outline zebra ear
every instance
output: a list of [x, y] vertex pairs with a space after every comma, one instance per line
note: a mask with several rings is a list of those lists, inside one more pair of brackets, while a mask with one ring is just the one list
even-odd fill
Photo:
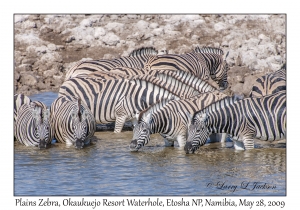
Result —
[[50, 111], [51, 110], [48, 109], [44, 110], [43, 114], [44, 120], [48, 120], [50, 115]]
[[229, 54], [229, 50], [226, 54], [225, 59], [224, 57], [224, 62], [226, 60]]
[[188, 127], [190, 126], [192, 122], [193, 116], [192, 114], [186, 111], [185, 114], [187, 116], [183, 116], [184, 115], [180, 112], [179, 112], [181, 116], [182, 117], [183, 117], [183, 119], [186, 117], [187, 117], [188, 121], [188, 125], [187, 123]]
[[145, 122], [149, 124], [150, 122], [153, 111], [152, 110], [146, 113], [145, 114], [143, 118], [144, 118]]
[[208, 118], [208, 114], [205, 112], [201, 113], [203, 114], [199, 114], [199, 119], [201, 122], [205, 122]]

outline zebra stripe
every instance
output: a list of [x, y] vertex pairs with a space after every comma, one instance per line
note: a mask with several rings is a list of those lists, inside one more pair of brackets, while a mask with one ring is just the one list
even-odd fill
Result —
[[79, 149], [84, 147], [82, 146], [89, 144], [91, 137], [95, 134], [96, 126], [94, 116], [84, 103], [81, 103], [80, 98], [64, 97], [60, 96], [52, 103], [50, 111], [51, 113], [51, 122], [52, 126], [55, 130], [54, 136], [59, 143], [65, 143], [68, 145], [73, 145]]
[[[196, 151], [195, 150], [200, 146], [204, 145], [209, 134], [216, 133], [225, 132], [233, 136], [233, 140], [235, 141], [235, 149], [249, 149], [254, 148], [254, 144], [253, 137], [262, 140], [278, 140], [284, 138], [286, 131], [286, 91], [281, 91], [272, 95], [256, 98], [246, 98], [238, 101], [230, 105], [226, 100], [221, 100], [194, 114], [192, 123], [188, 130], [188, 140], [185, 149], [187, 153]], [[242, 148], [238, 148], [239, 143]]]
[[[147, 60], [149, 61], [145, 64], [145, 68], [149, 71], [154, 70], [160, 70], [164, 69], [175, 70], [181, 70], [189, 72], [197, 76], [206, 81], [207, 81], [211, 75], [211, 78], [219, 84], [220, 89], [226, 89], [228, 85], [227, 78], [227, 74], [228, 66], [225, 60], [223, 60], [223, 53], [221, 54], [214, 50], [208, 50], [201, 52], [200, 48], [196, 48], [193, 52], [179, 55], [174, 54], [162, 55], [158, 55], [154, 58]], [[222, 51], [219, 49], [220, 53]]]
[[16, 114], [16, 119], [14, 127], [15, 131], [14, 137], [22, 144], [28, 146], [37, 146], [40, 148], [46, 148], [50, 145], [53, 138], [53, 130], [51, 126], [49, 121], [50, 113], [46, 106], [42, 102], [38, 101], [27, 103], [28, 99], [26, 97], [22, 99], [21, 94], [17, 99], [17, 104], [19, 103], [18, 98], [25, 102], [17, 109]]
[[153, 83], [136, 79], [134, 80], [121, 79], [117, 80], [100, 80], [93, 78], [73, 78], [63, 83], [59, 91], [59, 95], [63, 95], [78, 96], [84, 101], [95, 117], [96, 123], [103, 124], [116, 121], [115, 132], [120, 132], [126, 120], [132, 120], [135, 124], [135, 114], [145, 109], [150, 105], [162, 98], [179, 98], [174, 93], [163, 87], [166, 84], [158, 85], [154, 85]]
[[215, 92], [203, 93], [194, 97], [188, 99], [174, 100], [170, 101], [164, 100], [157, 103], [139, 114], [138, 123], [134, 128], [133, 133], [133, 140], [130, 145], [130, 149], [135, 152], [150, 141], [150, 135], [156, 133], [160, 133], [163, 137], [167, 146], [173, 146], [175, 140], [178, 141], [179, 146], [182, 147], [185, 145], [187, 128], [191, 117], [196, 111], [205, 107], [212, 103], [228, 96], [224, 94], [217, 91]]
[[131, 54], [127, 57], [122, 57], [115, 59], [109, 60], [105, 59], [99, 60], [95, 60], [81, 61], [77, 63], [71, 68], [67, 71], [65, 78], [65, 81], [71, 78], [73, 78], [79, 76], [85, 76], [91, 73], [99, 71], [109, 71], [115, 68], [120, 67], [131, 67], [137, 69], [143, 69], [146, 61], [157, 54], [157, 52], [154, 48], [150, 47], [151, 48], [141, 48], [134, 51], [130, 53]]
[[190, 72], [167, 70], [161, 70], [159, 71], [153, 72], [153, 75], [142, 75], [129, 76], [118, 73], [106, 72], [100, 72], [89, 74], [88, 77], [104, 80], [126, 79], [131, 80], [137, 82], [147, 88], [147, 85], [141, 81], [145, 81], [162, 86], [168, 89], [174, 93], [182, 98], [188, 98], [197, 94], [205, 92], [213, 91], [217, 90], [212, 86], [208, 84], [208, 83], [189, 73]]
[[256, 80], [252, 88], [252, 90], [249, 96], [252, 97], [259, 97], [276, 93], [277, 92], [284, 90], [286, 90], [286, 71], [282, 69], [275, 72], [261, 77]]
[[15, 94], [14, 97], [14, 124], [16, 121], [17, 113], [19, 109], [22, 106], [20, 105], [27, 104], [29, 105], [31, 101], [32, 103], [31, 99], [23, 94]]

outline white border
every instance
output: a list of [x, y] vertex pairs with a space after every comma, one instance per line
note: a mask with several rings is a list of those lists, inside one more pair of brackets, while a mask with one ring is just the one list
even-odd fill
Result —
[[[299, 174], [298, 154], [299, 146], [299, 142], [297, 136], [297, 125], [296, 121], [299, 115], [298, 92], [296, 85], [300, 83], [298, 78], [300, 70], [299, 67], [299, 20], [298, 5], [287, 1], [261, 0], [244, 1], [236, 0], [226, 1], [222, 0], [206, 1], [170, 1], [155, 0], [147, 1], [86, 1], [66, 1], [56, 0], [48, 1], [28, 0], [24, 1], [19, 0], [11, 1], [1, 6], [2, 13], [0, 23], [2, 29], [0, 34], [1, 48], [0, 52], [1, 54], [1, 96], [5, 96], [1, 101], [1, 113], [5, 115], [1, 119], [1, 127], [1, 175], [0, 184], [1, 188], [0, 203], [1, 208], [6, 209], [10, 209], [15, 208], [15, 197], [13, 197], [13, 125], [12, 115], [13, 111], [13, 46], [13, 14], [16, 13], [287, 13], [287, 88], [288, 92], [287, 97], [288, 110], [287, 155], [287, 197], [264, 197], [265, 200], [283, 200], [287, 203], [285, 209], [298, 206], [298, 196], [299, 182], [296, 178]], [[261, 199], [261, 197], [245, 197], [246, 199], [257, 200]], [[235, 200], [239, 199], [239, 197], [228, 197]], [[61, 201], [65, 197], [56, 197]], [[210, 197], [218, 200], [222, 197]], [[101, 200], [104, 197], [94, 197]], [[115, 197], [117, 201], [121, 197]], [[139, 197], [144, 200], [147, 197]], [[109, 197], [110, 199], [114, 199], [114, 197]], [[188, 199], [193, 197], [184, 197]], [[120, 207], [109, 208], [116, 209]]]

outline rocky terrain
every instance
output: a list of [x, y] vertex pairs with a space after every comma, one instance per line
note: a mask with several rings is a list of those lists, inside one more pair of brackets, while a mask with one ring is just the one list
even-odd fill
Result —
[[132, 50], [142, 47], [155, 47], [161, 55], [167, 50], [169, 54], [190, 52], [197, 46], [209, 46], [221, 48], [226, 54], [229, 50], [229, 55], [226, 60], [230, 67], [228, 74], [229, 87], [227, 92], [242, 93], [247, 96], [256, 78], [266, 73], [278, 70], [286, 60], [286, 15], [143, 15], [61, 15], [14, 15], [14, 87], [15, 93], [23, 93], [27, 95], [47, 91], [57, 91], [64, 80], [66, 71], [79, 60], [90, 59], [109, 59], [128, 55]]

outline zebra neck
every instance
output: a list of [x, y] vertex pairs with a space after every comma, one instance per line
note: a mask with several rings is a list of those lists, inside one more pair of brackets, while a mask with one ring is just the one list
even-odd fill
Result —
[[234, 135], [234, 130], [237, 130], [234, 128], [237, 124], [232, 121], [239, 121], [239, 117], [237, 115], [236, 118], [238, 119], [233, 119], [232, 116], [232, 111], [234, 111], [232, 106], [228, 104], [221, 104], [217, 102], [217, 103], [214, 104], [206, 108], [205, 111], [206, 111], [208, 116], [208, 120], [206, 122], [206, 126], [207, 126], [210, 133], [228, 133]]

